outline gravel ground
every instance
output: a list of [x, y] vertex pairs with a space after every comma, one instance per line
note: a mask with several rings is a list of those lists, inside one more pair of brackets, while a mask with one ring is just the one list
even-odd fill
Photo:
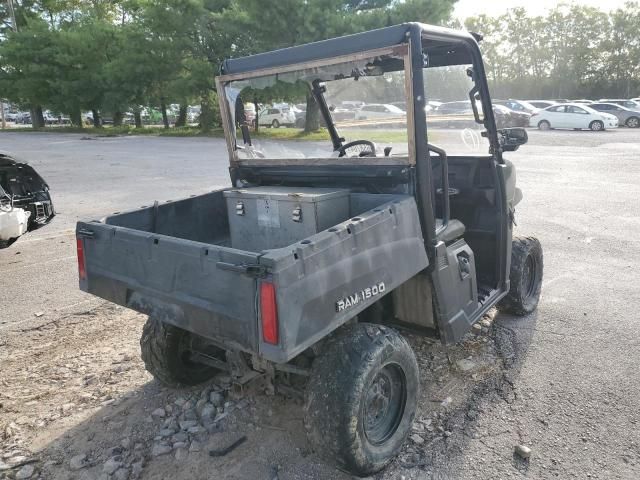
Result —
[[[223, 376], [199, 388], [177, 391], [161, 387], [145, 372], [139, 357], [138, 341], [144, 317], [78, 292], [72, 229], [77, 218], [96, 218], [110, 212], [202, 192], [228, 184], [225, 145], [221, 139], [131, 137], [84, 140], [82, 135], [0, 133], [0, 147], [30, 161], [50, 184], [59, 216], [47, 227], [30, 234], [0, 253], [0, 363], [0, 478], [86, 479], [99, 478], [215, 478], [316, 479], [349, 478], [315, 457], [305, 440], [298, 399], [256, 394], [233, 397]], [[545, 277], [542, 302], [536, 314], [520, 319], [498, 314], [485, 335], [471, 336], [449, 350], [420, 338], [409, 338], [420, 360], [423, 390], [415, 431], [397, 460], [377, 479], [597, 478], [606, 479], [635, 479], [640, 477], [640, 381], [636, 372], [640, 348], [638, 276], [633, 267], [639, 260], [640, 207], [637, 201], [640, 188], [640, 131], [621, 129], [609, 132], [530, 132], [530, 143], [508, 157], [517, 165], [519, 185], [526, 195], [517, 212], [518, 234], [539, 236], [545, 251]], [[211, 457], [208, 450], [225, 448], [244, 436], [247, 440], [225, 456]], [[517, 444], [532, 448], [528, 461], [513, 453]]]

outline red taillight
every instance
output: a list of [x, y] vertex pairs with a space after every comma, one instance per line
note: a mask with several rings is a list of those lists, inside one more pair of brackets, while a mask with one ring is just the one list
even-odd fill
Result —
[[78, 268], [79, 276], [80, 280], [86, 280], [86, 271], [84, 251], [84, 244], [82, 239], [77, 238], [77, 252]]
[[263, 340], [266, 342], [274, 345], [278, 343], [278, 323], [276, 299], [276, 294], [274, 284], [267, 282], [262, 282], [260, 285], [260, 302], [261, 312], [262, 334]]

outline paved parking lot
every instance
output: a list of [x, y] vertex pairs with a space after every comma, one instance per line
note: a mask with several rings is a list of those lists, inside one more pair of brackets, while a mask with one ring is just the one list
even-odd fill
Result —
[[[517, 211], [517, 234], [537, 236], [542, 241], [545, 257], [544, 295], [537, 313], [522, 321], [498, 315], [494, 334], [508, 338], [511, 351], [500, 353], [507, 361], [506, 379], [511, 386], [510, 395], [479, 397], [472, 431], [454, 432], [438, 455], [422, 468], [392, 470], [409, 478], [569, 478], [640, 479], [640, 377], [637, 370], [640, 357], [640, 274], [636, 271], [640, 256], [640, 130], [620, 129], [608, 132], [530, 131], [530, 143], [508, 157], [515, 163], [524, 198]], [[33, 322], [36, 313], [50, 321], [65, 322], [75, 314], [100, 306], [101, 302], [78, 291], [72, 230], [77, 219], [98, 218], [107, 213], [204, 192], [228, 184], [226, 150], [223, 139], [190, 138], [122, 137], [86, 139], [82, 134], [4, 133], [0, 133], [0, 148], [29, 161], [49, 183], [59, 216], [48, 226], [21, 239], [9, 249], [0, 251], [0, 359], [12, 354], [2, 347], [3, 336]], [[514, 444], [527, 443], [534, 452], [528, 464], [518, 463], [512, 456]], [[324, 470], [298, 470], [287, 478], [331, 478]], [[42, 341], [60, 343], [65, 338], [43, 336]], [[61, 436], [67, 427], [57, 426], [56, 433]]]

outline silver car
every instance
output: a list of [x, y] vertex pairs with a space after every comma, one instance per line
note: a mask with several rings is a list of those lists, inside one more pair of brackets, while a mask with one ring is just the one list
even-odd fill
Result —
[[611, 114], [617, 117], [621, 125], [623, 124], [630, 128], [636, 128], [640, 127], [640, 107], [634, 110], [614, 103], [593, 103], [588, 106], [598, 111]]

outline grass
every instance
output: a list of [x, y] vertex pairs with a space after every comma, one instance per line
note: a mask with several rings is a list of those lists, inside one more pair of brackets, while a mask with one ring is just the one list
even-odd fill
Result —
[[11, 132], [34, 132], [57, 133], [79, 133], [93, 136], [102, 137], [145, 135], [158, 136], [181, 137], [194, 137], [205, 136], [218, 137], [223, 136], [222, 129], [215, 129], [204, 134], [198, 127], [173, 127], [169, 129], [155, 126], [138, 129], [128, 125], [119, 127], [106, 126], [102, 128], [88, 127], [82, 128], [70, 126], [53, 126], [35, 129], [31, 127], [26, 127], [12, 128], [0, 131]]
[[[407, 132], [401, 129], [387, 130], [376, 128], [369, 129], [355, 128], [344, 128], [338, 131], [342, 136], [346, 137], [348, 141], [359, 139], [364, 139], [381, 143], [407, 143]], [[290, 128], [280, 128], [276, 129], [270, 128], [262, 128], [257, 133], [252, 131], [252, 138], [261, 138], [279, 140], [310, 141], [330, 141], [330, 137], [327, 129], [321, 129], [316, 132], [306, 133], [298, 129]]]

